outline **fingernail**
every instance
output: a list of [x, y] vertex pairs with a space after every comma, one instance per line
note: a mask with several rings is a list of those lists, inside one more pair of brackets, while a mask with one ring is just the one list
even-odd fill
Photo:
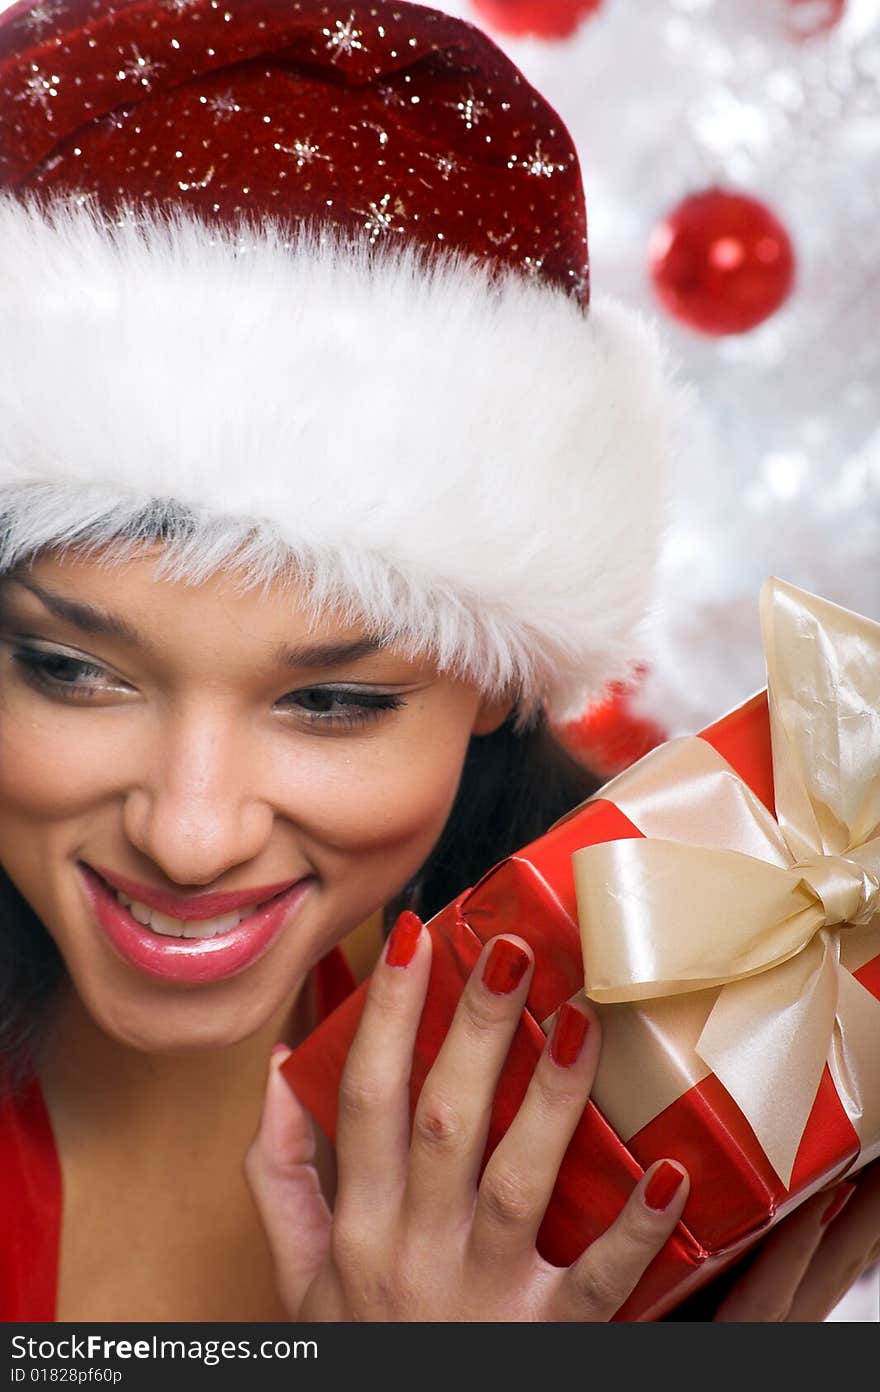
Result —
[[423, 925], [419, 917], [411, 910], [403, 910], [398, 917], [387, 941], [385, 957], [386, 964], [393, 967], [407, 967], [412, 960], [418, 944]]
[[482, 980], [487, 989], [494, 994], [508, 994], [514, 990], [521, 981], [530, 964], [530, 957], [522, 948], [506, 939], [501, 938], [494, 943], [483, 969]]
[[669, 1205], [679, 1189], [684, 1177], [681, 1171], [664, 1159], [649, 1180], [644, 1192], [644, 1200], [647, 1206], [657, 1211], [665, 1210]]
[[821, 1217], [821, 1226], [828, 1226], [841, 1212], [855, 1191], [856, 1185], [849, 1181], [843, 1181], [836, 1189], [831, 1201]]
[[557, 1065], [564, 1068], [572, 1066], [580, 1054], [590, 1026], [589, 1017], [570, 1003], [565, 1001], [557, 1011], [549, 1048], [550, 1056]]
[[270, 1055], [270, 1063], [276, 1066], [284, 1061], [287, 1056], [289, 1056], [292, 1051], [289, 1046], [282, 1042], [277, 1042], [272, 1048]]

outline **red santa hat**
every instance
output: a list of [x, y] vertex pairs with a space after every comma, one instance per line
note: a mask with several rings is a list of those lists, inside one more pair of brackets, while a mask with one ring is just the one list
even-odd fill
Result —
[[307, 578], [317, 613], [326, 602], [493, 693], [516, 692], [523, 723], [543, 704], [553, 720], [575, 718], [608, 680], [627, 676], [636, 657], [660, 535], [671, 430], [685, 400], [650, 324], [611, 299], [589, 301], [585, 206], [577, 155], [562, 121], [497, 47], [474, 26], [403, 0], [300, 0], [48, 0], [12, 6], [0, 20], [0, 572], [45, 545], [111, 546], [111, 556], [129, 555], [159, 521], [169, 544], [158, 573], [197, 582], [234, 559], [254, 585], [285, 573]]

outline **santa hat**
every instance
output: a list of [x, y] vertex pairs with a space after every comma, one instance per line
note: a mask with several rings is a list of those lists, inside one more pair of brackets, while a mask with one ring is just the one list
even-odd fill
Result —
[[159, 573], [196, 582], [234, 559], [254, 585], [286, 573], [307, 579], [317, 613], [325, 602], [492, 693], [518, 692], [521, 724], [543, 703], [552, 719], [574, 718], [608, 680], [627, 676], [636, 657], [663, 520], [664, 485], [673, 424], [685, 397], [649, 324], [619, 303], [589, 300], [585, 205], [576, 151], [562, 121], [496, 46], [474, 26], [403, 0], [333, 4], [286, 0], [55, 0], [10, 8], [0, 23], [0, 573], [50, 543], [130, 554], [160, 522], [169, 545]]

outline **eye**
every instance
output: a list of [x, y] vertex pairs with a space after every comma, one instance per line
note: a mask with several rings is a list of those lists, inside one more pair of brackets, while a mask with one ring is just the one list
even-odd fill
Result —
[[379, 718], [387, 711], [399, 709], [407, 703], [400, 697], [392, 693], [381, 693], [357, 689], [322, 686], [293, 692], [282, 698], [283, 702], [297, 702], [300, 711], [308, 722], [313, 724], [351, 728]]
[[103, 669], [82, 659], [23, 646], [14, 650], [13, 659], [21, 668], [26, 681], [41, 691], [50, 692], [61, 699], [71, 701], [87, 701], [100, 692], [121, 688], [112, 677], [108, 685], [85, 679], [107, 677]]

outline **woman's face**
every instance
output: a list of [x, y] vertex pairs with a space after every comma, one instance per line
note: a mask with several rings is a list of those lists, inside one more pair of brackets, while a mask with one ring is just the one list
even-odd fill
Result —
[[[476, 689], [388, 646], [346, 656], [302, 651], [352, 643], [372, 636], [329, 615], [310, 630], [301, 592], [289, 583], [241, 594], [229, 572], [196, 586], [154, 578], [159, 543], [134, 560], [102, 567], [97, 560], [45, 551], [17, 578], [0, 581], [0, 863], [56, 941], [80, 998], [99, 1027], [120, 1042], [148, 1051], [186, 1051], [237, 1043], [268, 1022], [320, 956], [398, 891], [427, 857], [442, 832], [456, 793], [469, 738], [498, 728], [511, 704], [485, 702]], [[205, 940], [174, 936], [174, 929], [215, 929], [216, 922], [176, 920], [165, 935], [135, 921], [88, 866], [186, 901], [206, 892], [250, 891], [302, 880], [276, 923], [257, 911], [261, 926], [225, 927]], [[256, 895], [240, 911], [252, 914]]]

